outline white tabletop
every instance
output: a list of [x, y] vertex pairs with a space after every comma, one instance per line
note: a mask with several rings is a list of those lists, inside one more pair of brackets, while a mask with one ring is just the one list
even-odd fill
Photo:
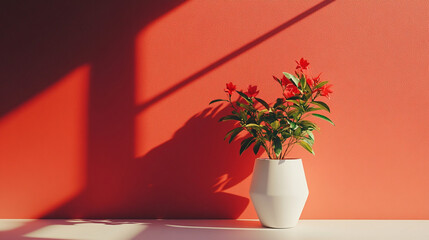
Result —
[[381, 240], [385, 239], [392, 240], [429, 240], [429, 220], [301, 220], [295, 228], [287, 229], [272, 229], [262, 227], [258, 220], [34, 220], [0, 219], [0, 239], [10, 240], [49, 239], [97, 240], [131, 240], [148, 239], [171, 240], [175, 239], [192, 240], [196, 239], [237, 240], [243, 239], [250, 240], [257, 239], [266, 240], [270, 239], [295, 240], [334, 240], [338, 239], [357, 240], [370, 240], [374, 239]]

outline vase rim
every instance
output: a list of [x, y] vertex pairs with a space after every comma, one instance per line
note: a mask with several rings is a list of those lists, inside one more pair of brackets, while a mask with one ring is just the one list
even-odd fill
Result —
[[300, 161], [303, 159], [297, 158], [293, 158], [277, 159], [261, 158], [257, 158], [257, 160], [261, 160], [276, 161]]

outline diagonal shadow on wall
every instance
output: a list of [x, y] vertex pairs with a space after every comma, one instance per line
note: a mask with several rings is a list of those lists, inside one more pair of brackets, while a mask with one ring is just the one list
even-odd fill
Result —
[[196, 72], [190, 76], [180, 81], [173, 86], [148, 100], [139, 106], [137, 108], [137, 112], [143, 111], [169, 95], [204, 76], [217, 68], [218, 68], [241, 55], [246, 52], [263, 43], [267, 40], [291, 26], [296, 23], [300, 21], [319, 10], [335, 1], [336, 0], [325, 0], [294, 17], [278, 26], [255, 39], [210, 64], [204, 68]]

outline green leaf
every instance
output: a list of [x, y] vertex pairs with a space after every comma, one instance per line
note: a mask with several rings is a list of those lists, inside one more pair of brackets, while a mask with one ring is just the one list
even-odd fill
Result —
[[241, 111], [240, 110], [239, 115], [241, 118], [242, 119], [246, 121], [247, 121], [247, 112], [245, 111]]
[[237, 134], [243, 130], [243, 128], [241, 127], [237, 127], [239, 128], [235, 128], [233, 129], [228, 132], [227, 133], [224, 138], [224, 140], [229, 136], [233, 134], [235, 132], [237, 132]]
[[260, 111], [259, 113], [258, 111], [257, 118], [260, 119], [261, 119], [261, 117], [266, 113], [262, 111]]
[[288, 99], [285, 101], [295, 103], [297, 105], [299, 105], [300, 104], [299, 100], [292, 100]]
[[241, 142], [240, 152], [240, 156], [243, 152], [243, 151], [247, 149], [255, 140], [255, 138], [254, 137], [250, 137], [246, 139]]
[[335, 126], [335, 124], [331, 121], [333, 120], [331, 120], [327, 117], [323, 115], [314, 113], [311, 115], [313, 115], [320, 118], [325, 120], [329, 122], [333, 125]]
[[306, 129], [310, 128], [315, 129], [317, 129], [317, 125], [314, 123], [310, 121], [306, 120], [301, 120], [299, 123], [299, 125]]
[[307, 137], [304, 137], [303, 140], [304, 141], [310, 145], [311, 147], [314, 143], [314, 140], [311, 139]]
[[308, 96], [306, 98], [308, 99], [310, 96], [311, 98], [312, 92], [311, 88], [307, 83], [306, 86], [304, 90], [306, 91]]
[[286, 99], [287, 100], [297, 100], [302, 98], [299, 96], [294, 96]]
[[277, 106], [276, 110], [280, 110], [285, 111], [287, 108], [287, 106], [283, 105], [279, 105], [281, 106]]
[[301, 88], [304, 89], [306, 88], [306, 81], [304, 73], [300, 79]]
[[315, 155], [315, 154], [312, 148], [308, 143], [304, 141], [300, 141], [299, 144], [305, 149], [314, 155]]
[[275, 121], [270, 124], [273, 129], [275, 130], [279, 128], [280, 126], [280, 122], [279, 121]]
[[264, 121], [268, 123], [269, 123], [273, 122], [277, 120], [276, 114], [272, 112], [270, 112], [264, 116]]
[[291, 80], [292, 83], [297, 87], [298, 87], [299, 81], [300, 80], [293, 75], [286, 72], [283, 72], [284, 76], [290, 80]]
[[263, 100], [259, 98], [257, 98], [255, 97], [256, 100], [262, 104], [265, 108], [269, 110], [270, 108], [270, 106]]
[[313, 101], [312, 103], [318, 106], [324, 110], [328, 111], [329, 112], [330, 112], [330, 108], [329, 107], [326, 103], [319, 101]]
[[310, 138], [314, 141], [315, 140], [314, 133], [313, 135], [312, 131], [307, 131], [307, 133], [309, 137]]
[[251, 131], [249, 131], [252, 136], [257, 137], [257, 133], [259, 133], [253, 128], [251, 129], [249, 130]]
[[309, 144], [311, 147], [314, 143], [314, 139], [313, 139], [309, 136], [304, 136], [303, 140]]
[[253, 102], [247, 95], [240, 91], [236, 91], [240, 96], [246, 100], [249, 104], [253, 104]]
[[223, 121], [234, 120], [241, 121], [241, 118], [235, 115], [228, 115], [226, 116], [225, 116], [219, 119], [219, 122]]
[[220, 99], [216, 99], [212, 101], [208, 104], [211, 105], [213, 103], [222, 101], [226, 101], [226, 102], [229, 100]]
[[261, 142], [259, 141], [257, 141], [254, 146], [253, 149], [254, 154], [256, 155], [258, 152], [260, 148], [261, 144]]
[[287, 112], [288, 117], [296, 118], [299, 113], [300, 112], [296, 109], [293, 109]]
[[238, 130], [233, 132], [232, 133], [231, 135], [228, 143], [231, 143], [236, 137], [243, 129]]
[[273, 107], [274, 108], [275, 108], [281, 105], [285, 102], [284, 98], [278, 98], [277, 97], [276, 102]]
[[323, 86], [327, 84], [328, 82], [329, 81], [324, 81], [320, 83], [315, 86], [314, 89], [318, 89]]
[[252, 111], [257, 110], [253, 108], [252, 105], [248, 105], [240, 103], [237, 103], [238, 106], [243, 108], [248, 111]]
[[281, 140], [277, 137], [276, 136], [273, 140], [274, 144], [274, 151], [276, 155], [277, 159], [279, 157], [282, 151], [282, 145]]
[[301, 128], [298, 127], [294, 130], [293, 135], [298, 137], [301, 136], [302, 131]]
[[260, 129], [263, 127], [257, 124], [251, 123], [250, 124], [246, 124], [245, 127], [253, 128], [257, 128]]
[[322, 108], [309, 107], [306, 111], [307, 112], [315, 111], [322, 110]]
[[285, 132], [281, 132], [281, 136], [283, 137], [283, 140], [285, 140], [290, 137], [291, 137], [291, 134], [289, 132], [283, 131]]
[[290, 128], [294, 130], [298, 127], [296, 123], [294, 122], [290, 122]]

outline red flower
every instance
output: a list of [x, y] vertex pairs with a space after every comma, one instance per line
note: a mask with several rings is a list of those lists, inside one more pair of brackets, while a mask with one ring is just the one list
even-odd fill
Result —
[[317, 77], [313, 78], [314, 84], [315, 82], [315, 85], [319, 84], [321, 82], [320, 75], [323, 73], [320, 73]]
[[294, 84], [291, 83], [287, 84], [283, 92], [283, 96], [287, 99], [296, 95], [300, 93], [299, 89], [294, 85]]
[[258, 95], [259, 91], [258, 89], [257, 91], [257, 86], [255, 86], [249, 85], [248, 90], [245, 94], [249, 97], [256, 97]]
[[302, 58], [298, 61], [300, 62], [296, 61], [297, 65], [296, 69], [307, 70], [309, 65], [309, 62], [306, 60]]
[[312, 88], [318, 84], [319, 82], [320, 84], [320, 78], [321, 72], [317, 77], [311, 78], [310, 77], [306, 75], [306, 80], [308, 85]]
[[291, 84], [290, 80], [284, 76], [283, 76], [281, 80], [281, 85], [284, 86], [288, 86], [286, 85]]
[[327, 85], [325, 85], [318, 89], [318, 92], [319, 90], [321, 96], [326, 96], [324, 97], [330, 98], [330, 94], [334, 92], [330, 89], [333, 86], [330, 84]]
[[223, 90], [229, 94], [229, 95], [233, 95], [232, 94], [236, 89], [236, 85], [235, 85], [231, 82], [226, 84], [226, 89]]
[[284, 95], [285, 99], [287, 99], [296, 95], [288, 89], [285, 89], [283, 92], [283, 97]]

